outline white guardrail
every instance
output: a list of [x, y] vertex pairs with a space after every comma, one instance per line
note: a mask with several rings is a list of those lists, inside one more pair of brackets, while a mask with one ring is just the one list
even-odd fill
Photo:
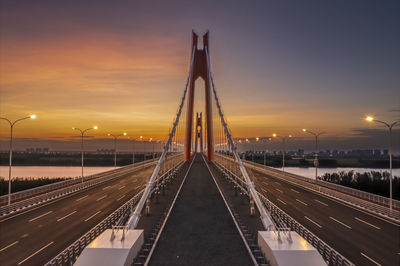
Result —
[[[82, 183], [82, 178], [75, 178], [50, 184], [37, 187], [16, 192], [11, 194], [11, 203], [21, 200], [26, 199], [33, 196], [45, 193], [70, 186], [75, 184]], [[132, 165], [128, 165], [126, 166], [99, 173], [83, 177], [83, 182], [84, 182], [110, 174], [120, 169], [132, 167]], [[8, 200], [8, 194], [0, 196], [0, 205], [7, 204]], [[157, 159], [153, 159], [135, 163], [134, 166], [135, 168], [147, 163], [155, 161]]]
[[0, 207], [0, 218], [8, 216], [49, 201], [62, 197], [75, 192], [92, 187], [119, 177], [124, 174], [130, 173], [140, 169], [157, 162], [157, 159], [155, 159], [150, 161], [146, 161], [139, 165], [139, 163], [134, 166], [130, 165], [113, 170], [98, 174], [94, 175], [90, 178], [83, 182], [79, 182], [76, 184], [54, 190], [48, 190], [48, 192], [43, 192], [37, 196], [33, 196], [27, 199], [15, 202], [10, 205]]
[[[133, 211], [138, 203], [144, 192], [144, 189], [137, 194], [111, 214], [93, 228], [88, 232], [77, 240], [72, 244], [61, 252], [55, 257], [45, 264], [47, 266], [52, 266], [73, 265], [77, 259], [86, 246], [91, 243], [94, 239], [107, 229], [111, 229], [113, 225], [118, 225], [119, 222], [125, 220]], [[175, 177], [177, 173], [183, 164], [183, 162], [180, 162], [157, 179], [153, 188], [152, 193], [158, 190], [161, 185], [163, 185], [163, 182]]]
[[400, 211], [396, 210], [395, 209], [400, 207], [399, 201], [395, 200], [393, 202], [394, 209], [393, 210], [372, 199], [385, 198], [380, 196], [350, 188], [320, 180], [315, 180], [304, 177], [268, 167], [252, 162], [246, 161], [245, 163], [246, 167], [252, 168], [252, 169], [262, 173], [267, 174], [273, 177], [281, 180], [325, 195], [341, 201], [353, 206], [369, 211], [397, 222], [400, 222]]
[[[329, 265], [353, 266], [354, 264], [326, 243], [320, 239], [310, 231], [295, 220], [270, 201], [264, 196], [261, 193], [257, 192], [264, 205], [276, 224], [277, 228], [289, 228], [296, 232], [304, 238], [309, 243], [318, 250], [318, 251], [327, 263]], [[247, 195], [249, 195], [246, 183], [242, 179], [238, 177], [218, 162], [214, 162], [217, 167], [225, 176], [225, 177], [230, 179], [241, 191]]]

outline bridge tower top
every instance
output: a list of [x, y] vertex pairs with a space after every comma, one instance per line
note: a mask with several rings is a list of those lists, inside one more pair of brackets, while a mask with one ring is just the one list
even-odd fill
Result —
[[184, 157], [185, 161], [189, 161], [191, 157], [191, 146], [193, 131], [193, 119], [194, 99], [195, 81], [200, 77], [204, 80], [205, 84], [205, 131], [207, 143], [206, 150], [207, 148], [207, 157], [209, 161], [214, 160], [214, 143], [213, 134], [212, 111], [212, 96], [210, 82], [210, 77], [209, 60], [207, 57], [209, 54], [209, 32], [203, 35], [203, 49], [198, 49], [198, 35], [192, 31], [192, 51], [193, 61], [192, 70], [190, 78], [190, 85], [188, 95], [188, 106], [186, 120], [185, 150]]

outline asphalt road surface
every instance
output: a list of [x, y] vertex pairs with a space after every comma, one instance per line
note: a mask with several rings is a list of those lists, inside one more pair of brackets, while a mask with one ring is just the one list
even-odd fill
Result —
[[55, 200], [37, 207], [4, 219], [0, 220], [0, 263], [2, 266], [11, 265], [43, 265], [83, 235], [136, 194], [144, 187], [154, 168], [154, 165], [150, 165], [131, 174], [128, 174], [86, 190]]
[[254, 180], [257, 190], [267, 197], [272, 202], [344, 256], [357, 265], [389, 265], [396, 266], [400, 265], [400, 225], [367, 212], [322, 195], [285, 182], [266, 174], [248, 168], [249, 175], [254, 176]]
[[242, 240], [237, 229], [202, 157], [197, 154], [186, 179], [178, 196], [152, 257], [151, 256], [150, 265], [254, 265]]

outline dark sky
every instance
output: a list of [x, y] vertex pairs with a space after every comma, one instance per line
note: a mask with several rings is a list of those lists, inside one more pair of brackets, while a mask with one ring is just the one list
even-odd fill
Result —
[[[210, 51], [213, 70], [220, 96], [234, 135], [240, 137], [270, 136], [272, 133], [302, 135], [301, 128], [327, 131], [327, 142], [335, 146], [333, 139], [346, 139], [346, 148], [384, 146], [386, 138], [375, 131], [378, 126], [366, 124], [362, 119], [367, 113], [388, 121], [400, 119], [400, 1], [221, 1], [1, 1], [0, 20], [0, 115], [15, 119], [28, 113], [35, 113], [39, 116], [36, 122], [21, 124], [15, 136], [22, 138], [58, 139], [70, 137], [70, 126], [100, 125], [99, 134], [103, 135], [109, 131], [129, 131], [131, 135], [165, 136], [182, 92], [190, 54], [190, 33], [193, 28], [199, 33], [210, 30]], [[7, 126], [1, 122], [1, 138], [7, 137]], [[362, 141], [367, 135], [372, 138], [368, 141]]]

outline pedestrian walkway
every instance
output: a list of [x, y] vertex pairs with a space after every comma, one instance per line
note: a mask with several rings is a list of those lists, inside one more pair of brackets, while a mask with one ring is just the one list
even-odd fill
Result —
[[156, 248], [150, 261], [150, 265], [254, 265], [224, 202], [201, 155], [197, 154], [192, 165], [185, 182], [167, 221]]

